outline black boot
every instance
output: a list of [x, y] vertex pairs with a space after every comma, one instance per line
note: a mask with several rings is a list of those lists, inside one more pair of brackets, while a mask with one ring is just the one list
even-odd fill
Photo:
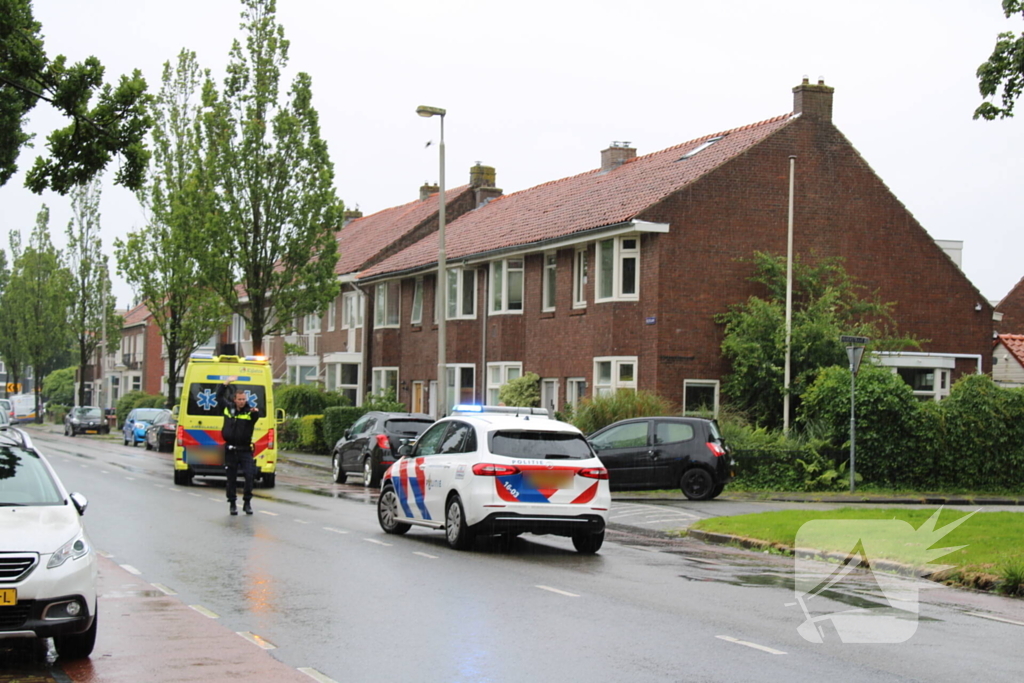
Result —
[[243, 504], [243, 512], [248, 515], [254, 514], [253, 513], [253, 511], [249, 502], [250, 501], [245, 501]]
[[229, 510], [230, 515], [234, 516], [238, 514], [238, 510], [237, 509], [236, 504], [233, 500], [228, 504], [230, 505]]

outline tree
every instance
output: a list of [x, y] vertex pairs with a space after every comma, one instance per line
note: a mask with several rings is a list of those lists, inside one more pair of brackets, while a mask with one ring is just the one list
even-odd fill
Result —
[[[796, 412], [801, 396], [820, 368], [848, 364], [844, 345], [839, 340], [840, 335], [868, 336], [874, 349], [918, 348], [920, 342], [908, 337], [896, 337], [888, 332], [892, 324], [892, 303], [883, 303], [876, 298], [861, 298], [861, 289], [846, 272], [840, 259], [824, 259], [814, 264], [804, 264], [798, 258], [794, 262], [793, 309], [791, 344], [791, 411]], [[758, 425], [775, 428], [782, 426], [785, 353], [786, 258], [757, 251], [752, 259], [755, 273], [750, 279], [765, 286], [767, 296], [754, 296], [717, 317], [718, 322], [726, 324], [722, 352], [731, 365], [731, 371], [723, 380], [723, 392]]]
[[116, 300], [112, 295], [107, 256], [101, 249], [99, 204], [101, 192], [99, 180], [94, 180], [71, 190], [73, 216], [67, 227], [67, 249], [65, 253], [65, 262], [73, 281], [72, 296], [68, 314], [74, 344], [76, 348], [79, 382], [77, 405], [97, 404], [95, 399], [90, 401], [86, 396], [85, 368], [95, 361], [96, 350], [104, 339], [105, 333], [107, 349], [119, 347], [122, 321], [116, 310]]
[[319, 129], [318, 115], [312, 104], [311, 78], [305, 72], [296, 75], [284, 106], [279, 105], [279, 84], [289, 48], [282, 26], [276, 23], [274, 0], [243, 0], [242, 27], [247, 34], [245, 48], [234, 40], [222, 93], [209, 78], [204, 86], [204, 128], [211, 178], [217, 191], [217, 222], [204, 266], [207, 276], [232, 311], [245, 319], [252, 334], [254, 353], [262, 353], [264, 337], [289, 330], [295, 317], [321, 311], [340, 291], [334, 272], [337, 256], [334, 233], [343, 207], [335, 195], [333, 166]]
[[68, 406], [72, 405], [75, 400], [75, 389], [76, 367], [70, 367], [53, 371], [47, 375], [43, 381], [43, 393], [46, 397], [48, 402]]
[[[983, 98], [996, 97], [1001, 87], [1001, 107], [987, 101], [978, 106], [974, 113], [974, 119], [983, 118], [987, 120], [1012, 117], [1015, 103], [1024, 90], [1024, 32], [1017, 36], [1012, 32], [1003, 32], [998, 35], [996, 44], [990, 57], [978, 67], [976, 74], [979, 81], [979, 90]], [[1024, 17], [1024, 2], [1020, 0], [1002, 0], [1004, 14], [1009, 20], [1015, 13]]]
[[49, 211], [45, 204], [39, 213], [27, 247], [16, 256], [5, 297], [11, 300], [13, 330], [23, 344], [26, 362], [34, 369], [36, 378], [35, 387], [37, 423], [42, 421], [41, 398], [42, 378], [66, 360], [70, 336], [68, 312], [71, 301], [72, 277], [61, 263], [58, 253], [50, 242], [48, 225]]
[[21, 148], [29, 144], [31, 136], [24, 131], [29, 113], [39, 101], [46, 102], [71, 121], [70, 125], [52, 132], [47, 139], [48, 157], [39, 156], [26, 176], [26, 186], [37, 194], [48, 188], [62, 194], [98, 175], [117, 154], [123, 158], [114, 182], [132, 189], [140, 187], [144, 179], [149, 155], [144, 142], [150, 123], [147, 107], [146, 83], [137, 69], [130, 77], [121, 76], [116, 88], [103, 82], [104, 68], [96, 57], [89, 57], [83, 62], [69, 65], [64, 55], [51, 59], [46, 56], [40, 24], [33, 18], [31, 0], [0, 0], [0, 132], [0, 185], [4, 185], [17, 170], [17, 161]]
[[199, 95], [202, 80], [195, 53], [181, 50], [176, 69], [168, 61], [164, 66], [161, 91], [155, 99], [153, 137], [153, 170], [150, 184], [137, 195], [149, 213], [148, 225], [141, 230], [130, 233], [125, 241], [115, 240], [119, 271], [146, 305], [160, 331], [168, 359], [167, 391], [168, 405], [175, 406], [178, 380], [190, 355], [228, 321], [228, 310], [216, 292], [204, 282], [199, 265], [209, 248], [208, 236], [216, 230], [213, 207], [213, 193], [205, 170], [200, 125]]
[[[8, 383], [17, 385], [21, 382], [27, 363], [23, 341], [17, 326], [16, 312], [18, 303], [10, 293], [10, 270], [7, 265], [6, 253], [0, 249], [0, 331], [0, 357], [5, 365]], [[9, 236], [13, 260], [16, 260], [20, 252], [20, 232], [14, 231]]]
[[523, 375], [506, 383], [499, 388], [498, 397], [501, 405], [508, 406], [536, 407], [540, 405], [540, 377], [536, 373], [528, 372]]

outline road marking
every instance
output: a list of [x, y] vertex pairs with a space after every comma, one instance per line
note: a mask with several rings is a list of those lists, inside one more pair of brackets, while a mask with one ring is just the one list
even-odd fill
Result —
[[253, 643], [265, 650], [276, 649], [276, 646], [257, 635], [250, 632], [235, 632], [240, 636]]
[[372, 543], [377, 544], [383, 546], [392, 546], [392, 544], [374, 539], [370, 538], [365, 538], [362, 540]]
[[200, 494], [189, 492], [188, 495], [196, 497], [202, 497], [202, 495]]
[[162, 485], [156, 484], [153, 484], [154, 487], [161, 488], [166, 488]]
[[107, 471], [101, 470], [101, 474], [109, 474], [109, 472]]
[[968, 612], [964, 613], [970, 616], [974, 616], [1001, 622], [1020, 626], [1024, 626], [1024, 622], [1016, 621], [1004, 618], [986, 614], [974, 612]]
[[200, 605], [189, 605], [189, 607], [203, 615], [209, 618], [214, 619], [218, 619], [219, 615], [204, 607]]
[[262, 514], [264, 514], [272, 516], [278, 516], [278, 513], [271, 512], [264, 510], [262, 510], [258, 511]]
[[340, 534], [348, 534], [349, 532], [345, 530], [338, 529], [330, 527], [323, 527], [323, 529], [332, 532]]
[[102, 557], [107, 558], [111, 558], [114, 556], [108, 552], [100, 550], [96, 550], [97, 554]]
[[328, 677], [315, 669], [308, 667], [300, 667], [296, 670], [312, 678], [320, 683], [337, 683], [335, 680]]
[[717, 635], [716, 638], [753, 648], [770, 654], [781, 655], [788, 654], [785, 652], [777, 650], [772, 648], [741, 640], [729, 636]]
[[304, 524], [309, 524], [310, 522], [306, 520], [298, 519], [293, 520], [297, 523]]
[[83, 464], [80, 464], [80, 467], [83, 468], [88, 468], [88, 466]]
[[214, 497], [209, 497], [208, 499], [215, 502], [222, 502], [225, 500], [223, 499], [222, 499]]
[[131, 574], [136, 575], [141, 575], [141, 572], [133, 566], [126, 564], [121, 564], [120, 567]]
[[419, 556], [430, 559], [438, 559], [438, 556], [431, 555], [423, 552], [413, 552], [413, 554]]
[[125, 480], [129, 481], [133, 481], [136, 480], [132, 477], [124, 477]]
[[158, 583], [152, 583], [151, 585], [167, 595], [177, 595], [176, 591], [162, 584]]
[[537, 588], [565, 596], [572, 597], [580, 597], [580, 595], [564, 591], [554, 588], [546, 586], [540, 585], [536, 585]]

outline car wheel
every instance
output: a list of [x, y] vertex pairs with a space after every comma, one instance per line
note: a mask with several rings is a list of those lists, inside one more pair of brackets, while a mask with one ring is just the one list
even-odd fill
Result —
[[377, 475], [377, 468], [374, 467], [372, 456], [368, 456], [364, 459], [363, 466], [363, 481], [364, 487], [371, 488], [377, 488], [380, 484], [380, 476]]
[[129, 440], [127, 436], [128, 435], [123, 435], [123, 444], [126, 446], [130, 445], [129, 444]]
[[53, 638], [59, 658], [66, 661], [89, 657], [94, 648], [97, 633], [98, 615], [95, 613], [91, 627], [82, 633], [59, 636]]
[[137, 438], [134, 434], [132, 437], [131, 444], [133, 448], [138, 446], [138, 442]]
[[387, 486], [378, 498], [377, 511], [379, 524], [385, 533], [398, 535], [405, 534], [412, 526], [398, 521], [399, 503], [397, 494], [392, 486]]
[[684, 472], [680, 481], [680, 487], [685, 496], [689, 499], [694, 500], [706, 500], [712, 497], [714, 485], [711, 475], [705, 470], [699, 467], [692, 467]]
[[262, 488], [270, 489], [275, 487], [276, 483], [276, 473], [264, 473], [261, 478]]
[[102, 432], [104, 435], [108, 435], [110, 434], [110, 430], [109, 426], [105, 428], [104, 428]]
[[64, 436], [69, 436], [68, 424], [67, 426], [65, 423], [64, 428]]
[[469, 548], [473, 540], [472, 535], [466, 523], [466, 518], [463, 505], [459, 496], [454, 494], [448, 502], [445, 518], [445, 528], [446, 536], [449, 546], [456, 550], [464, 550]]
[[75, 430], [73, 426], [69, 428], [69, 436], [72, 437], [76, 436]]
[[716, 484], [712, 492], [711, 499], [717, 498], [723, 491], [725, 487], [725, 484]]
[[605, 534], [604, 530], [596, 533], [590, 532], [577, 532], [572, 535], [572, 541], [575, 548], [580, 554], [594, 554], [602, 547]]
[[339, 454], [335, 453], [332, 458], [332, 470], [333, 478], [336, 483], [343, 484], [347, 481], [347, 476], [342, 467]]
[[148, 438], [145, 442], [145, 450], [150, 451], [152, 450], [152, 448], [148, 440]]

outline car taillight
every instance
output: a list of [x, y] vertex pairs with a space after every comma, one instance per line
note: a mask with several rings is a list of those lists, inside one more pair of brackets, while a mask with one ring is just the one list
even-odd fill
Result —
[[484, 476], [510, 476], [520, 473], [519, 467], [505, 465], [485, 463], [479, 463], [473, 466], [472, 470], [474, 474]]
[[179, 425], [176, 431], [176, 440], [178, 448], [184, 446], [183, 440], [184, 434], [184, 428]]
[[712, 452], [715, 457], [721, 457], [726, 455], [726, 452], [724, 448], [718, 444], [713, 442], [707, 442], [706, 447]]
[[578, 471], [578, 475], [583, 477], [601, 480], [606, 480], [609, 478], [608, 471], [604, 468], [585, 468]]
[[274, 448], [275, 435], [275, 431], [273, 428], [269, 428], [267, 434], [267, 448], [272, 449]]
[[387, 450], [391, 450], [391, 445], [388, 436], [383, 434], [377, 434], [376, 437], [377, 444], [380, 449]]

